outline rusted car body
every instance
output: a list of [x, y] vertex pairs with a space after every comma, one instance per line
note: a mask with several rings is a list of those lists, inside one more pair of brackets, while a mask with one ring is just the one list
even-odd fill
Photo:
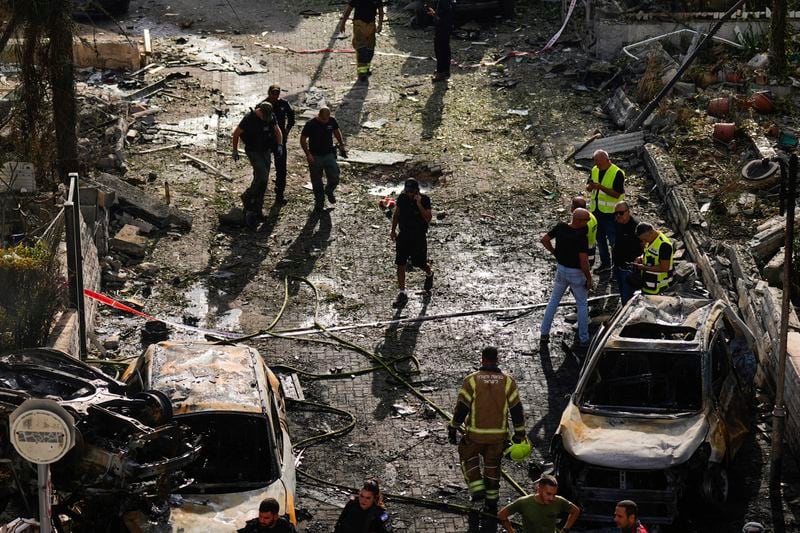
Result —
[[751, 349], [753, 336], [728, 305], [720, 301], [675, 297], [638, 295], [619, 310], [592, 342], [575, 391], [563, 413], [551, 448], [562, 487], [584, 507], [583, 520], [609, 522], [616, 501], [631, 498], [639, 504], [642, 521], [648, 524], [669, 524], [676, 518], [679, 501], [689, 487], [699, 487], [700, 496], [714, 506], [723, 506], [728, 494], [727, 466], [742, 444], [749, 427], [755, 358]]
[[158, 390], [166, 394], [173, 406], [175, 420], [199, 436], [203, 452], [200, 459], [184, 470], [194, 481], [172, 498], [171, 507], [155, 516], [142, 511], [132, 512], [125, 516], [125, 523], [130, 531], [233, 531], [244, 526], [246, 521], [257, 516], [259, 504], [264, 497], [275, 497], [281, 505], [280, 514], [287, 514], [295, 523], [295, 466], [286, 420], [285, 405], [278, 378], [271, 372], [256, 349], [241, 345], [217, 345], [201, 342], [174, 342], [166, 341], [150, 346], [144, 354], [127, 369], [122, 379], [132, 387]]

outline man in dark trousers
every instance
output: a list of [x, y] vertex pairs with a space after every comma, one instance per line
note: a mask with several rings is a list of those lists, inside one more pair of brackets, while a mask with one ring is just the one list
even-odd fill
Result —
[[259, 513], [258, 517], [247, 521], [245, 527], [237, 530], [237, 533], [257, 533], [261, 532], [278, 533], [296, 533], [296, 529], [294, 525], [285, 518], [279, 516], [279, 502], [273, 498], [266, 498], [259, 504]]
[[619, 529], [620, 533], [647, 533], [647, 531], [638, 519], [638, 507], [636, 503], [631, 500], [622, 500], [616, 504], [614, 515], [614, 520], [616, 525]]
[[642, 271], [642, 293], [654, 295], [660, 294], [668, 288], [672, 280], [674, 252], [674, 247], [665, 234], [657, 230], [651, 225], [647, 223], [639, 223], [635, 231], [642, 245], [643, 254], [634, 261], [633, 266]]
[[589, 341], [588, 318], [588, 293], [592, 286], [592, 279], [588, 261], [588, 248], [587, 225], [590, 219], [590, 214], [586, 209], [578, 208], [572, 211], [572, 219], [570, 223], [559, 222], [546, 234], [541, 237], [540, 241], [545, 248], [555, 256], [557, 264], [553, 290], [540, 327], [540, 343], [548, 343], [550, 330], [558, 305], [568, 287], [574, 296], [577, 308], [579, 337], [575, 347], [582, 349], [588, 348]]
[[274, 154], [276, 181], [275, 193], [277, 205], [284, 205], [288, 202], [285, 198], [285, 192], [287, 172], [287, 155], [288, 135], [295, 123], [295, 115], [290, 103], [280, 97], [281, 89], [279, 85], [273, 85], [269, 87], [267, 101], [271, 103], [277, 124], [281, 131], [282, 135], [282, 144], [283, 148], [281, 154], [276, 150]]
[[615, 240], [615, 223], [613, 213], [616, 202], [624, 201], [624, 172], [610, 161], [608, 154], [602, 150], [596, 150], [593, 155], [595, 165], [592, 169], [586, 188], [590, 196], [590, 203], [589, 210], [597, 219], [597, 241], [600, 263], [595, 269], [598, 273], [607, 271], [611, 269], [611, 260], [609, 250], [609, 246], [613, 247]]
[[[513, 425], [513, 442], [518, 443], [525, 441], [524, 412], [515, 380], [501, 371], [498, 365], [498, 349], [492, 345], [482, 349], [480, 369], [465, 378], [459, 391], [452, 419], [448, 426], [448, 441], [452, 444], [458, 443], [458, 451], [463, 474], [467, 483], [473, 505], [483, 503], [485, 512], [496, 513], [499, 499], [500, 461], [509, 434], [508, 417], [510, 413]], [[463, 422], [464, 434], [459, 443], [457, 432]], [[483, 473], [481, 473], [481, 457], [483, 461]]]
[[451, 51], [450, 42], [450, 35], [452, 31], [453, 23], [453, 19], [452, 4], [451, 0], [433, 0], [432, 5], [427, 5], [427, 14], [433, 18], [435, 24], [434, 39], [434, 52], [436, 59], [436, 71], [432, 79], [433, 82], [439, 82], [446, 81], [450, 76]]
[[[339, 182], [339, 171], [333, 139], [335, 137], [342, 155], [346, 157], [345, 142], [336, 119], [332, 117], [330, 109], [326, 107], [321, 107], [317, 116], [311, 119], [305, 124], [301, 133], [300, 143], [308, 161], [311, 182], [315, 201], [314, 208], [316, 212], [324, 210], [325, 196], [332, 205], [336, 202], [334, 192]], [[323, 185], [322, 177], [324, 172], [327, 179], [327, 184]]]
[[625, 201], [616, 203], [614, 212], [615, 222], [615, 242], [612, 248], [613, 272], [620, 294], [621, 305], [625, 304], [632, 296], [636, 288], [629, 281], [634, 269], [632, 264], [642, 253], [641, 243], [635, 231], [639, 221], [632, 216], [629, 205]]
[[354, 9], [353, 22], [353, 34], [352, 43], [357, 55], [357, 79], [362, 82], [366, 81], [371, 73], [371, 62], [374, 55], [376, 43], [376, 34], [382, 32], [383, 16], [383, 9], [382, 0], [349, 0], [339, 24], [339, 32], [344, 33], [346, 26], [346, 22], [350, 14]]
[[251, 227], [255, 226], [259, 220], [263, 219], [263, 204], [268, 185], [268, 179], [271, 159], [270, 152], [274, 150], [277, 156], [283, 156], [283, 139], [281, 131], [275, 120], [272, 105], [265, 100], [257, 105], [255, 109], [247, 113], [234, 131], [232, 137], [232, 156], [235, 162], [239, 160], [238, 144], [241, 137], [245, 144], [245, 152], [253, 169], [253, 179], [249, 187], [241, 196], [245, 213], [245, 223]]
[[[405, 290], [406, 264], [410, 258], [413, 266], [423, 269], [426, 274], [424, 285], [424, 290], [429, 293], [433, 286], [433, 274], [430, 264], [427, 259], [427, 229], [432, 218], [431, 201], [429, 197], [421, 193], [418, 181], [412, 177], [405, 181], [403, 192], [398, 196], [393, 214], [390, 236], [391, 240], [395, 242], [396, 248], [395, 260], [399, 292], [393, 306], [402, 307], [409, 300]], [[399, 235], [397, 231], [398, 225], [400, 229]]]

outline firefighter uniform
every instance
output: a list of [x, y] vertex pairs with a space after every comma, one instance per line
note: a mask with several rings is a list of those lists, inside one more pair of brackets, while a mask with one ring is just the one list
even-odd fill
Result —
[[660, 264], [660, 252], [662, 245], [666, 244], [670, 246], [669, 269], [667, 272], [654, 272], [644, 271], [642, 274], [642, 292], [646, 294], [659, 294], [668, 287], [672, 279], [673, 269], [674, 248], [670, 240], [662, 233], [659, 231], [657, 236], [644, 250], [642, 258], [642, 263], [647, 266], [656, 266]]
[[[496, 365], [484, 365], [476, 372], [471, 374], [464, 379], [450, 426], [451, 435], [463, 422], [465, 426], [464, 434], [458, 446], [461, 467], [473, 501], [485, 498], [487, 506], [496, 506], [499, 495], [500, 461], [508, 436], [508, 416], [510, 412], [513, 423], [514, 441], [520, 441], [525, 438], [524, 415], [516, 383], [513, 378], [504, 374]], [[481, 457], [483, 458], [483, 475], [480, 467]]]

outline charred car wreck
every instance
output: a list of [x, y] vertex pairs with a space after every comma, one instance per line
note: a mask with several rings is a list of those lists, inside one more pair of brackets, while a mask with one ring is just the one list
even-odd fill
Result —
[[37, 508], [36, 469], [20, 457], [8, 442], [9, 415], [26, 400], [32, 398], [54, 400], [75, 419], [77, 444], [63, 459], [52, 465], [53, 486], [57, 496], [53, 514], [55, 520], [70, 520], [75, 527], [93, 529], [118, 529], [123, 512], [168, 499], [170, 492], [191, 483], [182, 470], [200, 457], [201, 448], [188, 428], [174, 423], [170, 401], [163, 395], [153, 390], [128, 396], [125, 385], [97, 370], [55, 349], [28, 349], [0, 356], [0, 436], [0, 486], [0, 504], [4, 507], [12, 495], [19, 495], [24, 509]]
[[670, 524], [677, 515], [680, 498], [693, 486], [699, 489], [700, 497], [719, 509], [728, 496], [727, 466], [738, 451], [748, 431], [756, 361], [752, 349], [752, 334], [729, 306], [721, 301], [638, 295], [618, 311], [593, 339], [576, 388], [564, 412], [551, 446], [557, 474], [565, 490], [583, 506], [582, 520], [606, 522], [616, 502], [628, 498], [638, 502], [643, 523]]

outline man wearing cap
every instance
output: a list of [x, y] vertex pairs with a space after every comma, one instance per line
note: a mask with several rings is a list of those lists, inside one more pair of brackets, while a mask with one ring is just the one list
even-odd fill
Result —
[[588, 261], [588, 247], [587, 226], [591, 215], [586, 209], [576, 208], [572, 213], [572, 219], [570, 223], [559, 222], [547, 233], [541, 237], [540, 241], [544, 247], [556, 257], [557, 264], [553, 290], [540, 327], [540, 343], [549, 343], [549, 333], [557, 308], [568, 287], [571, 291], [576, 301], [579, 337], [576, 346], [581, 349], [587, 348], [589, 343], [588, 312], [588, 293], [592, 286], [592, 279]]
[[[333, 139], [335, 137], [342, 155], [346, 157], [345, 142], [337, 122], [328, 107], [321, 107], [317, 116], [311, 119], [305, 124], [301, 133], [300, 144], [306, 156], [308, 164], [315, 202], [314, 209], [319, 212], [324, 209], [325, 196], [331, 204], [337, 203], [334, 192], [339, 182], [339, 171]], [[327, 184], [323, 185], [322, 177], [324, 172], [327, 179]]]
[[[423, 288], [428, 294], [433, 288], [433, 272], [427, 258], [427, 232], [432, 216], [431, 201], [429, 196], [421, 193], [418, 181], [412, 177], [405, 181], [403, 192], [397, 198], [392, 220], [390, 239], [395, 242], [396, 253], [395, 260], [399, 292], [393, 306], [402, 307], [409, 300], [406, 291], [406, 264], [410, 258], [412, 265], [425, 271], [426, 275]], [[399, 235], [397, 229], [399, 225]]]
[[[509, 413], [513, 423], [513, 441], [518, 444], [525, 440], [524, 412], [515, 380], [501, 371], [498, 366], [498, 349], [492, 345], [482, 349], [480, 369], [465, 378], [459, 391], [458, 398], [448, 430], [448, 441], [452, 444], [457, 444], [462, 471], [468, 486], [472, 502], [476, 505], [483, 503], [485, 512], [497, 513], [500, 477], [500, 462], [509, 432], [508, 419]], [[458, 430], [464, 423], [464, 433], [459, 443]], [[483, 464], [483, 473], [481, 473], [481, 457]]]
[[598, 220], [597, 239], [600, 262], [596, 269], [597, 272], [604, 272], [611, 269], [611, 260], [609, 252], [609, 246], [613, 247], [615, 240], [615, 223], [613, 215], [615, 204], [620, 201], [624, 201], [624, 172], [610, 161], [608, 153], [603, 150], [596, 150], [593, 155], [595, 165], [592, 169], [586, 188], [590, 195], [590, 203], [589, 210]]
[[630, 300], [636, 287], [631, 284], [629, 280], [634, 268], [631, 264], [641, 255], [642, 247], [635, 231], [639, 221], [632, 216], [629, 205], [625, 201], [616, 203], [614, 212], [615, 222], [615, 241], [612, 247], [613, 273], [620, 293], [620, 300], [623, 305]]
[[646, 529], [638, 519], [638, 507], [636, 503], [631, 500], [622, 500], [616, 504], [615, 510], [613, 518], [616, 525], [619, 529], [620, 533], [647, 533]]
[[274, 156], [276, 181], [275, 185], [276, 203], [279, 205], [284, 205], [288, 202], [285, 198], [285, 192], [287, 172], [287, 155], [288, 135], [295, 123], [295, 115], [291, 105], [285, 100], [280, 97], [281, 89], [279, 85], [271, 85], [268, 90], [268, 94], [267, 101], [271, 103], [277, 124], [281, 131], [282, 135], [282, 154], [276, 151]]
[[255, 109], [247, 113], [235, 129], [232, 135], [232, 156], [235, 162], [239, 159], [238, 145], [240, 137], [245, 142], [245, 152], [253, 169], [253, 179], [249, 187], [241, 196], [245, 213], [245, 221], [248, 226], [254, 226], [263, 216], [263, 209], [264, 197], [267, 190], [271, 156], [270, 152], [274, 150], [277, 156], [283, 156], [283, 139], [281, 131], [276, 122], [273, 114], [272, 105], [265, 100], [257, 105]]
[[376, 44], [376, 34], [382, 32], [383, 16], [383, 9], [382, 0], [348, 0], [347, 6], [344, 11], [338, 27], [340, 33], [344, 33], [346, 26], [346, 22], [350, 14], [354, 9], [353, 20], [353, 34], [352, 43], [357, 55], [357, 71], [358, 81], [365, 82], [371, 74], [370, 68]]
[[[558, 483], [555, 476], [544, 474], [538, 479], [535, 494], [520, 497], [499, 511], [498, 517], [508, 533], [516, 533], [509, 519], [511, 515], [518, 513], [522, 515], [524, 531], [526, 533], [567, 533], [577, 520], [580, 514], [580, 508], [568, 500], [556, 494], [558, 489]], [[562, 528], [558, 529], [556, 525], [559, 518], [566, 513], [567, 517]]]
[[669, 285], [672, 279], [674, 249], [671, 242], [662, 232], [658, 231], [651, 225], [647, 223], [639, 223], [636, 228], [635, 232], [641, 243], [644, 251], [642, 255], [634, 260], [633, 267], [642, 271], [642, 293], [655, 295], [662, 293]]

